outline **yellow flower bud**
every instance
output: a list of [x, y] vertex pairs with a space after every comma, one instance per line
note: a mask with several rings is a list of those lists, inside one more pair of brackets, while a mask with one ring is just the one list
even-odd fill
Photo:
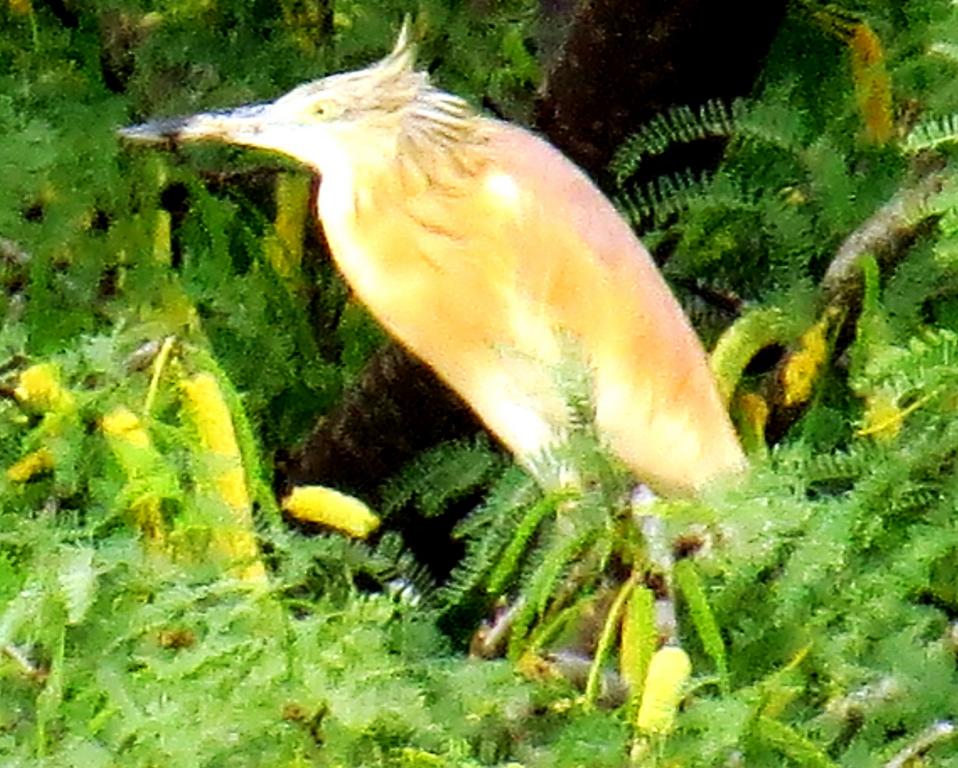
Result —
[[186, 405], [204, 447], [213, 453], [225, 456], [240, 456], [230, 414], [215, 377], [208, 373], [201, 373], [181, 382], [186, 399]]
[[150, 440], [139, 419], [134, 413], [124, 406], [119, 406], [102, 418], [101, 425], [104, 432], [108, 437], [120, 440], [136, 447], [145, 448], [149, 447]]
[[30, 0], [9, 0], [8, 6], [14, 15], [27, 16], [33, 14], [33, 8]]
[[28, 481], [38, 474], [53, 468], [54, 464], [53, 454], [47, 448], [41, 448], [32, 452], [18, 461], [6, 470], [7, 478], [13, 482], [24, 482]]
[[656, 652], [650, 663], [637, 720], [638, 728], [648, 733], [665, 734], [673, 730], [676, 713], [685, 687], [691, 675], [691, 662], [685, 651], [677, 646], [665, 646]]
[[49, 411], [66, 407], [72, 404], [73, 400], [69, 392], [61, 388], [57, 367], [51, 363], [39, 363], [28, 368], [21, 373], [14, 394], [21, 403], [41, 411]]
[[258, 558], [258, 549], [253, 531], [251, 505], [244, 469], [231, 415], [216, 378], [208, 373], [200, 373], [182, 382], [185, 410], [195, 426], [202, 448], [221, 460], [213, 464], [212, 479], [219, 496], [230, 510], [235, 526], [222, 526], [213, 534], [213, 550], [228, 559], [249, 563], [235, 573], [242, 580], [261, 582], [266, 580], [265, 570]]
[[283, 509], [296, 519], [303, 521], [317, 523], [339, 530], [355, 538], [364, 539], [380, 525], [379, 518], [360, 500], [329, 488], [318, 486], [301, 486], [294, 489], [282, 502]]
[[866, 407], [863, 416], [862, 425], [856, 434], [862, 436], [868, 435], [877, 440], [890, 440], [896, 437], [901, 430], [904, 414], [903, 409], [899, 407], [896, 394], [881, 390], [866, 397]]
[[791, 406], [803, 404], [811, 397], [814, 385], [827, 358], [828, 352], [828, 342], [827, 335], [831, 318], [826, 315], [801, 336], [798, 349], [789, 357], [782, 371], [784, 405]]
[[887, 143], [894, 136], [894, 111], [890, 76], [886, 67], [881, 41], [872, 29], [864, 22], [855, 25], [850, 41], [852, 73], [858, 105], [864, 125], [864, 134], [867, 142], [879, 145]]

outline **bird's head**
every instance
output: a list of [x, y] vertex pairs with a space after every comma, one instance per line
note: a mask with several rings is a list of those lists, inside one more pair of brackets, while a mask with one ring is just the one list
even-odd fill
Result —
[[464, 130], [473, 114], [465, 101], [431, 86], [427, 73], [414, 70], [414, 51], [408, 21], [402, 28], [392, 52], [378, 63], [361, 70], [337, 74], [303, 84], [274, 101], [181, 117], [162, 119], [118, 130], [121, 137], [129, 141], [145, 143], [173, 143], [211, 140], [281, 152], [325, 174], [344, 162], [354, 165], [364, 157], [380, 162], [403, 150], [404, 145], [456, 139], [456, 131]]

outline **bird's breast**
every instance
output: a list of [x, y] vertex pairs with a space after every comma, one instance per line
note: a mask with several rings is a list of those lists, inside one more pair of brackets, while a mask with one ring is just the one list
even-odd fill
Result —
[[387, 303], [395, 292], [396, 281], [391, 279], [386, 269], [383, 254], [370, 250], [365, 230], [371, 223], [370, 216], [376, 213], [368, 210], [369, 205], [363, 198], [368, 197], [368, 190], [357, 188], [353, 175], [349, 173], [323, 177], [317, 201], [318, 216], [335, 263], [355, 293], [376, 312], [376, 305]]

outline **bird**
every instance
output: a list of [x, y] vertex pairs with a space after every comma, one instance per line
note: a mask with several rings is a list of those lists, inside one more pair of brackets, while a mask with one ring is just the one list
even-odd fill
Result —
[[698, 337], [646, 248], [611, 203], [585, 173], [546, 140], [516, 124], [483, 115], [462, 98], [440, 89], [415, 64], [415, 48], [407, 21], [390, 53], [372, 66], [307, 82], [272, 101], [144, 123], [119, 130], [126, 141], [169, 145], [197, 141], [217, 141], [285, 154], [321, 177], [315, 211], [335, 263], [356, 296], [387, 331], [421, 359], [471, 407], [485, 425], [545, 486], [562, 482], [542, 469], [541, 457], [567, 439], [576, 421], [560, 371], [570, 353], [587, 369], [595, 434], [640, 482], [662, 495], [691, 496], [715, 479], [742, 471], [746, 461]]

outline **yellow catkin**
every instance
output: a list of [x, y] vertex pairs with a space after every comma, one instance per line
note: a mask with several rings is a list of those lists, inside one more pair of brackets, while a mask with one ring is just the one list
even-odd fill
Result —
[[32, 3], [28, 0], [9, 0], [8, 5], [11, 11], [15, 15], [19, 15], [24, 16], [31, 15], [33, 11]]
[[665, 646], [655, 653], [650, 662], [637, 719], [637, 727], [648, 734], [666, 734], [674, 728], [676, 713], [686, 685], [691, 675], [691, 662], [685, 651], [676, 646]]
[[321, 524], [343, 532], [355, 538], [364, 539], [380, 525], [379, 519], [366, 504], [355, 498], [323, 486], [302, 486], [293, 489], [291, 493], [283, 499], [282, 506], [285, 511], [297, 520]]
[[201, 373], [181, 382], [186, 399], [186, 406], [197, 429], [201, 443], [206, 450], [216, 454], [239, 458], [239, 451], [230, 414], [215, 377], [208, 373]]
[[[131, 477], [136, 477], [144, 472], [139, 460], [143, 452], [150, 451], [152, 446], [150, 439], [139, 417], [123, 404], [115, 408], [100, 419], [100, 426], [109, 443], [114, 455], [122, 468]], [[154, 553], [164, 552], [166, 540], [166, 527], [164, 523], [160, 500], [153, 493], [146, 493], [129, 503], [133, 522], [143, 535], [148, 550]]]
[[221, 497], [231, 509], [240, 514], [238, 521], [246, 522], [243, 512], [249, 515], [250, 501], [239, 450], [230, 414], [215, 377], [207, 373], [202, 373], [182, 382], [183, 390], [186, 395], [187, 409], [197, 429], [201, 444], [206, 451], [227, 460], [216, 474], [216, 486]]
[[879, 441], [892, 439], [899, 434], [902, 424], [902, 409], [898, 406], [897, 399], [891, 392], [880, 391], [868, 397], [861, 427], [856, 434], [860, 436], [870, 436]]
[[851, 52], [851, 65], [859, 111], [863, 119], [865, 140], [875, 144], [886, 144], [894, 134], [893, 108], [890, 77], [885, 66], [883, 51], [880, 39], [867, 24], [861, 23], [854, 26], [849, 44]]
[[742, 395], [739, 400], [739, 405], [746, 414], [750, 423], [754, 424], [756, 429], [764, 429], [768, 419], [769, 413], [769, 407], [763, 396], [749, 392]]
[[73, 404], [72, 395], [60, 385], [58, 368], [52, 363], [39, 363], [24, 370], [20, 375], [17, 386], [14, 391], [16, 397], [21, 404], [43, 411], [63, 410]]
[[250, 500], [240, 453], [230, 413], [215, 377], [208, 373], [200, 373], [182, 382], [185, 408], [197, 431], [201, 446], [218, 459], [212, 478], [217, 492], [232, 514], [235, 525], [231, 531], [222, 529], [213, 533], [214, 550], [231, 559], [248, 562], [237, 574], [242, 580], [265, 580], [265, 571], [260, 561], [254, 535]]
[[[154, 453], [151, 441], [139, 417], [125, 406], [118, 406], [101, 418], [100, 426], [108, 441], [114, 455], [126, 474], [132, 478], [143, 474], [145, 466], [149, 466], [149, 461], [143, 463], [143, 456], [148, 452]], [[148, 492], [133, 500], [130, 504], [133, 522], [143, 535], [147, 550], [154, 554], [165, 553], [167, 527], [164, 523], [160, 499], [154, 494]], [[155, 455], [153, 461], [159, 458]]]
[[37, 475], [53, 468], [54, 464], [53, 453], [46, 448], [40, 448], [30, 453], [8, 468], [6, 472], [7, 478], [13, 482], [27, 482]]
[[280, 276], [287, 280], [293, 280], [299, 276], [304, 252], [304, 232], [309, 225], [310, 213], [311, 178], [299, 173], [279, 173], [275, 184], [276, 216], [274, 223], [274, 232], [263, 241], [266, 258]]
[[150, 440], [139, 419], [134, 413], [124, 406], [119, 406], [102, 418], [101, 425], [104, 433], [110, 438], [114, 438], [139, 448], [149, 448]]
[[770, 412], [769, 403], [760, 395], [753, 392], [746, 392], [737, 397], [735, 413], [741, 440], [748, 454], [755, 455], [764, 455], [768, 452], [765, 440], [765, 432]]
[[866, 407], [862, 427], [856, 431], [856, 436], [870, 436], [879, 441], [892, 439], [898, 435], [906, 418], [912, 413], [925, 405], [936, 396], [938, 392], [932, 392], [925, 395], [903, 408], [898, 405], [897, 398], [894, 394], [883, 390], [866, 397]]
[[826, 360], [828, 352], [828, 341], [827, 336], [831, 318], [826, 316], [806, 331], [799, 340], [799, 347], [788, 359], [782, 372], [784, 402], [786, 406], [800, 405], [810, 398], [819, 373]]
[[554, 664], [536, 653], [532, 652], [526, 652], [521, 655], [518, 660], [516, 666], [516, 671], [526, 679], [537, 682], [554, 681], [562, 678]]

